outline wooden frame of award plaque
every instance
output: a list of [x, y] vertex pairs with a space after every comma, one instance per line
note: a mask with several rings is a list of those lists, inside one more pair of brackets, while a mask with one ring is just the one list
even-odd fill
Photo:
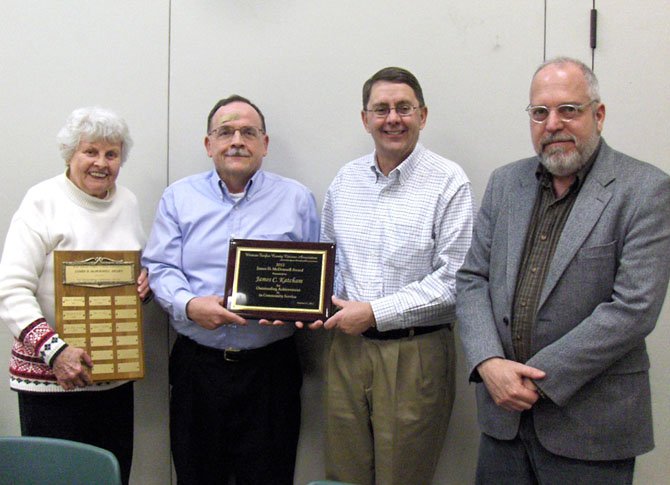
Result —
[[231, 239], [229, 244], [229, 256], [224, 299], [227, 309], [244, 317], [309, 322], [317, 320], [325, 320], [331, 316], [334, 310], [331, 301], [333, 289], [335, 245], [330, 243], [317, 243], [286, 241]]
[[137, 290], [136, 282], [140, 270], [139, 251], [54, 251], [56, 330], [62, 339], [72, 346], [84, 349], [91, 357], [94, 363], [91, 373], [93, 382], [116, 380], [131, 380], [144, 378], [144, 353], [142, 323], [142, 306]]

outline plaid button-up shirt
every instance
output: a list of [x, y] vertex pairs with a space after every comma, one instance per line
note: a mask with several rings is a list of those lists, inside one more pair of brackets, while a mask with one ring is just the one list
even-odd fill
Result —
[[348, 163], [340, 170], [329, 188], [324, 202], [321, 239], [337, 244], [335, 293], [344, 299], [371, 302], [377, 327], [380, 331], [426, 325], [453, 323], [455, 319], [455, 273], [461, 266], [471, 241], [474, 213], [471, 186], [463, 170], [454, 163], [418, 145], [412, 154], [386, 176], [378, 170], [374, 153]]
[[537, 195], [525, 244], [514, 297], [512, 321], [512, 340], [517, 362], [525, 363], [531, 356], [531, 338], [543, 286], [558, 243], [564, 227], [581, 187], [596, 158], [599, 149], [597, 149], [588, 162], [577, 174], [576, 180], [561, 197], [556, 197], [553, 188], [551, 175], [540, 163], [536, 175], [539, 182]]

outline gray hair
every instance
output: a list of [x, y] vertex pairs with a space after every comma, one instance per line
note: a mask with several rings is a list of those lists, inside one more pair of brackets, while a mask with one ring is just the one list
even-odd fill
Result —
[[57, 135], [57, 139], [61, 155], [66, 163], [70, 161], [82, 140], [90, 142], [105, 141], [109, 143], [121, 143], [121, 164], [125, 163], [133, 143], [126, 122], [114, 112], [98, 107], [84, 107], [73, 111]]
[[573, 64], [581, 70], [587, 83], [588, 90], [588, 94], [591, 100], [599, 102], [601, 101], [600, 97], [598, 80], [593, 70], [580, 60], [573, 58], [562, 56], [547, 60], [536, 69], [533, 78], [544, 68], [550, 65]]

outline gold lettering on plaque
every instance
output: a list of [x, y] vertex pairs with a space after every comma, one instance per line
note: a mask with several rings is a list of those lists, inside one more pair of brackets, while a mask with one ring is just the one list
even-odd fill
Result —
[[63, 332], [65, 335], [82, 334], [86, 334], [86, 325], [84, 324], [76, 324], [68, 323], [70, 324], [65, 324], [63, 328]]
[[[235, 256], [236, 260], [232, 281], [228, 283], [227, 292], [230, 296], [227, 302], [228, 308], [234, 310], [248, 310], [253, 312], [266, 311], [295, 311], [302, 314], [319, 314], [324, 312], [327, 268], [327, 250], [315, 250], [262, 247], [247, 247], [243, 245], [236, 248]], [[316, 274], [306, 279], [306, 267], [320, 270], [320, 280], [315, 279]], [[305, 293], [305, 283], [309, 283], [310, 291]], [[240, 288], [240, 283], [244, 279], [244, 288]], [[249, 274], [253, 275], [253, 279], [246, 279]], [[239, 276], [242, 270], [245, 278]], [[314, 283], [320, 283], [318, 287], [314, 287]]]
[[110, 319], [112, 318], [112, 314], [111, 310], [107, 309], [103, 309], [105, 310], [89, 310], [89, 318], [92, 320], [97, 320]]
[[117, 358], [120, 359], [138, 359], [139, 357], [139, 352], [137, 348], [133, 349], [121, 349], [117, 350]]
[[104, 257], [96, 257], [77, 262], [63, 262], [63, 284], [67, 285], [82, 286], [101, 288], [130, 285], [135, 283], [134, 275], [135, 271], [133, 262], [117, 261]]
[[118, 363], [117, 366], [119, 372], [138, 372], [139, 370], [139, 362], [126, 362], [124, 363]]
[[118, 319], [122, 319], [137, 318], [137, 311], [134, 307], [130, 309], [116, 309], [115, 313], [115, 317]]
[[89, 299], [89, 306], [111, 306], [111, 297], [109, 296], [90, 296]]
[[63, 313], [63, 320], [84, 320], [85, 318], [85, 311], [83, 310], [64, 310]]
[[94, 361], [98, 361], [113, 360], [114, 356], [112, 350], [95, 350], [91, 352], [91, 357]]
[[111, 346], [113, 345], [113, 338], [110, 336], [100, 336], [98, 337], [91, 337], [90, 342], [92, 347], [96, 347]]
[[97, 323], [93, 324], [94, 323], [90, 324], [90, 332], [93, 333], [112, 333], [112, 323]]
[[115, 299], [115, 303], [117, 306], [128, 305], [135, 305], [137, 301], [137, 297], [133, 295], [122, 295], [120, 296], [115, 296], [114, 301]]
[[121, 345], [137, 345], [138, 343], [138, 336], [136, 335], [131, 335], [127, 336], [117, 336], [116, 339], [116, 344], [120, 346]]
[[77, 297], [71, 296], [69, 297], [63, 297], [62, 300], [62, 306], [67, 307], [84, 307], [85, 305], [85, 297]]

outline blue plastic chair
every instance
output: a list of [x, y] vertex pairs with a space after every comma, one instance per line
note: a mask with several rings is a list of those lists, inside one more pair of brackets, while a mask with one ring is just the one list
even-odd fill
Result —
[[107, 450], [90, 445], [72, 441], [51, 438], [27, 437], [0, 437], [0, 484], [23, 485], [40, 485], [44, 484], [57, 485], [122, 485], [119, 464], [114, 454]]

